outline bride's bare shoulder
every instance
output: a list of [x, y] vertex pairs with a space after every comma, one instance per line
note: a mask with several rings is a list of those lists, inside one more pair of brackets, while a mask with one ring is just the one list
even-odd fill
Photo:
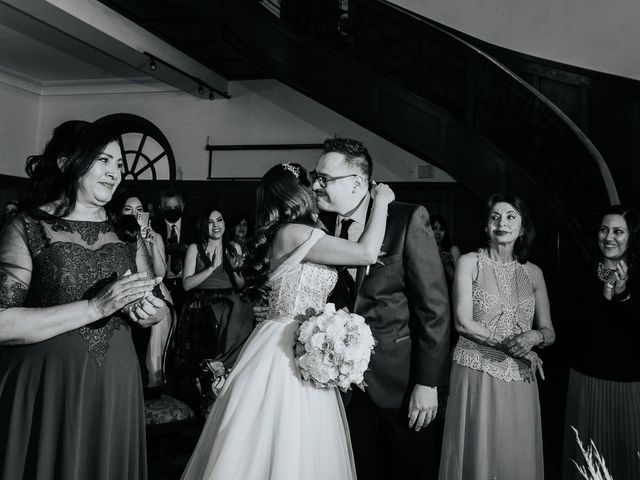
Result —
[[274, 258], [277, 258], [294, 250], [307, 240], [315, 228], [308, 225], [294, 223], [290, 223], [282, 226], [276, 234], [273, 243], [272, 248]]

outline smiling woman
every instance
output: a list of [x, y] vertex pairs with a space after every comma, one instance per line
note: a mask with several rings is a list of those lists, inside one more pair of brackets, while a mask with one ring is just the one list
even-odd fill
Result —
[[526, 259], [534, 236], [534, 229], [525, 203], [517, 196], [510, 194], [495, 194], [488, 199], [484, 227], [486, 246], [460, 257], [455, 273], [453, 290], [455, 327], [460, 336], [454, 351], [439, 478], [443, 480], [460, 480], [468, 478], [479, 480], [502, 479], [540, 480], [544, 479], [540, 411], [536, 375], [544, 379], [541, 360], [532, 349], [550, 345], [555, 339], [545, 283], [541, 270]]
[[207, 208], [201, 212], [197, 227], [197, 242], [189, 245], [185, 256], [183, 272], [183, 285], [187, 294], [178, 340], [180, 355], [178, 361], [181, 372], [181, 387], [193, 406], [206, 411], [209, 405], [205, 400], [205, 405], [198, 405], [199, 396], [194, 389], [200, 369], [199, 365], [202, 360], [216, 358], [224, 348], [219, 341], [219, 333], [225, 326], [220, 323], [220, 319], [214, 320], [212, 316], [212, 306], [223, 302], [225, 298], [242, 288], [244, 281], [237, 271], [242, 259], [241, 251], [238, 246], [230, 241], [225, 220], [220, 210], [212, 208]]
[[604, 458], [613, 479], [640, 479], [640, 464], [636, 453], [640, 451], [640, 375], [638, 368], [640, 357], [637, 346], [640, 330], [638, 319], [640, 297], [638, 271], [640, 248], [640, 217], [635, 210], [618, 205], [609, 208], [602, 216], [597, 231], [598, 253], [590, 274], [580, 278], [575, 298], [570, 302], [572, 326], [569, 338], [571, 367], [567, 395], [563, 465], [563, 480], [576, 480], [582, 478], [572, 460], [578, 460], [581, 456], [571, 427], [576, 427], [581, 438], [592, 440]]
[[126, 241], [118, 237], [104, 207], [121, 181], [122, 161], [118, 145], [100, 123], [68, 122], [57, 128], [43, 155], [29, 158], [27, 172], [32, 176], [27, 198], [18, 214], [5, 224], [0, 233], [0, 344], [6, 346], [0, 359], [0, 478], [42, 478], [66, 480], [127, 478], [144, 480], [146, 476], [145, 431], [141, 381], [130, 333], [131, 328], [147, 327], [162, 319], [167, 309], [164, 301], [156, 296], [158, 280], [151, 273], [151, 264], [141, 237]]

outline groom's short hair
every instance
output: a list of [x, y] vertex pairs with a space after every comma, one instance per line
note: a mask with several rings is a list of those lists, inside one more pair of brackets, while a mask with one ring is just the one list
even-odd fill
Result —
[[327, 139], [323, 142], [323, 154], [331, 153], [333, 152], [342, 154], [345, 158], [345, 162], [350, 166], [358, 168], [366, 176], [369, 183], [372, 179], [373, 161], [366, 147], [358, 140], [347, 138], [337, 137]]

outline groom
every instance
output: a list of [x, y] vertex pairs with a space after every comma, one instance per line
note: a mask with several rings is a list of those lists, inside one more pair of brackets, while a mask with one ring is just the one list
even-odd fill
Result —
[[[441, 262], [425, 207], [397, 202], [392, 202], [389, 207], [385, 236], [378, 261], [369, 267], [346, 268], [340, 272], [339, 281], [330, 300], [339, 308], [344, 306], [365, 318], [376, 340], [376, 347], [365, 376], [366, 392], [354, 388], [350, 398], [345, 400], [358, 477], [362, 480], [411, 479], [430, 479], [436, 475], [439, 459], [440, 432], [433, 424], [438, 408], [438, 387], [448, 384], [449, 362], [449, 312], [447, 288]], [[323, 213], [326, 227], [337, 236], [356, 242], [364, 229], [371, 201], [369, 190], [373, 165], [369, 153], [361, 142], [345, 138], [326, 139], [312, 179], [318, 207]]]

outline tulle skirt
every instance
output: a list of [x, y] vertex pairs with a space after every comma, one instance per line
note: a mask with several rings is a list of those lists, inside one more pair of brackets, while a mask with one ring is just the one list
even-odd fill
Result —
[[242, 351], [209, 415], [198, 443], [183, 475], [183, 480], [242, 480], [265, 479], [284, 480], [319, 479], [346, 480], [355, 478], [355, 470], [345, 413], [338, 391], [334, 389], [320, 389], [302, 380], [294, 361], [294, 336], [298, 323], [289, 319], [272, 319], [259, 324], [247, 341]]
[[563, 480], [583, 479], [572, 460], [583, 466], [585, 462], [579, 448], [571, 425], [578, 430], [581, 441], [586, 448], [591, 439], [605, 461], [609, 472], [615, 480], [640, 480], [640, 382], [618, 382], [599, 379], [571, 370], [569, 380], [565, 421], [563, 461]]
[[452, 367], [449, 398], [447, 405], [442, 452], [439, 475], [439, 480], [543, 480], [544, 474], [541, 422], [537, 383], [519, 381], [505, 382], [486, 373], [462, 366], [454, 362]]

